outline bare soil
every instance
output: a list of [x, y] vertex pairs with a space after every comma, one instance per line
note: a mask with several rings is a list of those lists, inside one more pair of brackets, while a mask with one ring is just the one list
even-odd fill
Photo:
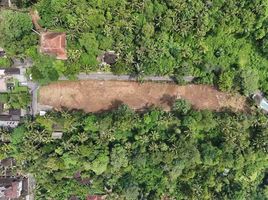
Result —
[[141, 110], [153, 106], [161, 107], [168, 111], [176, 99], [186, 99], [197, 109], [202, 109], [219, 110], [226, 107], [230, 108], [235, 111], [243, 111], [246, 107], [246, 101], [245, 97], [223, 93], [210, 86], [204, 85], [190, 85], [180, 86], [168, 83], [154, 83], [150, 82], [142, 83], [127, 81], [105, 81], [89, 80], [85, 81], [60, 81], [40, 88], [39, 104], [52, 106], [56, 109], [66, 108], [73, 109], [81, 109], [87, 112], [99, 112], [115, 108], [122, 104], [126, 104], [136, 110]]

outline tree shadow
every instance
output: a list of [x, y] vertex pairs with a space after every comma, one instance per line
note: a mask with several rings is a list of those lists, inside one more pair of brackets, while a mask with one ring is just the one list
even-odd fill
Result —
[[111, 104], [107, 110], [113, 110], [117, 109], [121, 106], [124, 105], [124, 102], [120, 100], [115, 99], [115, 100], [112, 101]]
[[161, 97], [160, 102], [163, 104], [165, 104], [169, 106], [170, 107], [172, 107], [176, 100], [177, 99], [176, 96], [172, 95], [174, 96], [172, 96], [168, 94], [165, 94]]

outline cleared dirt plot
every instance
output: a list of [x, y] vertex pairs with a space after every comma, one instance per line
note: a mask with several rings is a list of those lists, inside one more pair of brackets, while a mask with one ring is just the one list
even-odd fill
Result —
[[235, 96], [217, 91], [215, 88], [204, 85], [192, 85], [180, 86], [173, 84], [154, 83], [150, 82], [143, 83], [119, 81], [104, 81], [88, 80], [86, 81], [62, 81], [45, 86], [40, 89], [39, 104], [52, 106], [56, 109], [60, 109], [64, 107], [71, 109], [81, 109], [87, 112], [99, 112], [115, 108], [122, 104], [126, 104], [134, 109], [139, 110], [152, 106], [156, 106], [161, 107], [166, 110], [169, 110], [174, 101], [181, 98], [184, 99], [189, 100], [196, 109], [204, 109], [219, 110], [224, 107], [229, 107], [236, 111], [241, 111], [245, 109], [246, 105], [246, 99], [241, 96]]

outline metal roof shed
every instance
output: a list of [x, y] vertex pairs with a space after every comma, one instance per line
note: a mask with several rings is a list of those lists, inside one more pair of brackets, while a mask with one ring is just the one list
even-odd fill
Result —
[[259, 105], [261, 109], [262, 109], [266, 112], [268, 112], [268, 103], [267, 99], [263, 98], [260, 103], [260, 105]]

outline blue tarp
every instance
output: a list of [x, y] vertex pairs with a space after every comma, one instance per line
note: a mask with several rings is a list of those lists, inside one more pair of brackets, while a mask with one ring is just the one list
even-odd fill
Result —
[[264, 110], [268, 112], [268, 101], [266, 99], [262, 99], [260, 103], [260, 107]]

